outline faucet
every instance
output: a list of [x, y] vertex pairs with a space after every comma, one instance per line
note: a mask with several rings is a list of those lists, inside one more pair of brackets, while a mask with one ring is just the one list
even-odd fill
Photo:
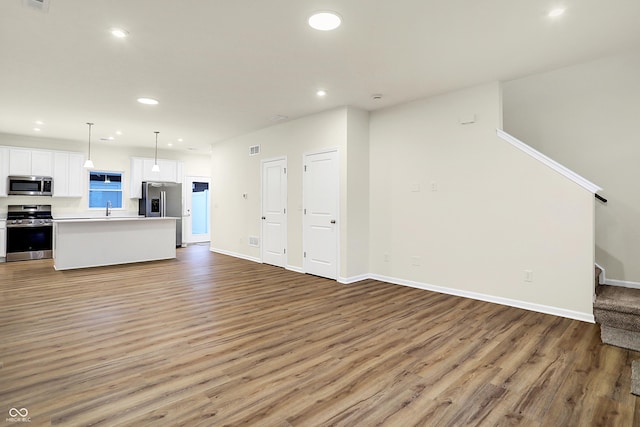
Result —
[[112, 204], [110, 200], [106, 202], [106, 216], [110, 216], [111, 214]]

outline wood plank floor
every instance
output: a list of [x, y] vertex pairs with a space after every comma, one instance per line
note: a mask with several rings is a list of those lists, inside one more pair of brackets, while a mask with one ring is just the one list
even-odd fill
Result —
[[54, 271], [50, 260], [0, 264], [0, 424], [12, 408], [28, 408], [32, 426], [317, 426], [640, 426], [640, 399], [630, 394], [631, 360], [640, 359], [640, 354], [601, 344], [597, 325], [369, 280], [349, 285], [208, 252], [208, 247], [195, 245], [179, 250], [177, 260], [59, 272]]

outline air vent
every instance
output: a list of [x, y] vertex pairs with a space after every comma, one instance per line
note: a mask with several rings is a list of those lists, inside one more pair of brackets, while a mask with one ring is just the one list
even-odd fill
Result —
[[254, 156], [260, 154], [260, 145], [254, 145], [256, 146], [252, 146], [248, 149], [250, 149], [249, 154], [250, 156]]
[[259, 247], [259, 237], [253, 236], [249, 236], [249, 246], [258, 247]]
[[23, 5], [32, 8], [40, 10], [44, 12], [48, 12], [50, 0], [23, 0]]

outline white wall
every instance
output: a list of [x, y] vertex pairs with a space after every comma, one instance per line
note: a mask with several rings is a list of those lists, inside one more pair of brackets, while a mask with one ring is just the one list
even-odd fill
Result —
[[603, 195], [610, 200], [607, 206], [596, 202], [596, 262], [606, 269], [607, 278], [629, 282], [640, 282], [640, 201], [639, 193], [640, 173], [638, 162], [640, 156], [640, 134], [638, 130], [640, 109], [640, 50], [634, 50], [614, 56], [504, 83], [504, 129], [521, 140], [574, 170], [604, 188]]
[[348, 112], [347, 119], [347, 170], [345, 174], [347, 183], [345, 203], [347, 207], [347, 219], [348, 229], [341, 234], [344, 240], [342, 246], [347, 249], [342, 254], [342, 264], [348, 267], [342, 279], [348, 281], [369, 273], [369, 212], [370, 208], [369, 199], [369, 113], [365, 111], [351, 108]]
[[[438, 286], [454, 292], [496, 300], [586, 320], [592, 319], [593, 268], [593, 195], [496, 137], [495, 130], [501, 125], [501, 104], [500, 85], [494, 83], [373, 112], [370, 117], [370, 271], [380, 277], [425, 287]], [[458, 119], [475, 115], [476, 123], [460, 125]], [[525, 270], [533, 271], [533, 283], [524, 283]]]
[[[108, 144], [92, 143], [92, 151], [91, 156], [95, 166], [94, 170], [118, 171], [124, 173], [123, 210], [129, 214], [138, 214], [138, 200], [129, 198], [130, 157], [153, 157], [155, 146], [147, 149], [128, 147], [119, 147], [113, 143]], [[54, 216], [84, 215], [90, 212], [88, 208], [88, 192], [83, 198], [38, 197], [20, 196], [0, 197], [0, 216], [6, 216], [7, 205], [32, 204], [51, 204]], [[0, 134], [0, 145], [65, 151], [80, 152], [86, 155], [87, 145], [75, 142], [45, 138], [30, 138], [16, 135]], [[169, 150], [158, 150], [158, 158], [184, 161], [184, 175], [190, 175], [211, 176], [211, 162], [209, 154], [196, 155]]]
[[[212, 216], [211, 245], [212, 249], [231, 253], [244, 257], [256, 260], [260, 258], [260, 248], [248, 246], [248, 236], [260, 236], [261, 218], [260, 199], [261, 195], [260, 160], [286, 156], [288, 165], [287, 179], [288, 185], [288, 235], [287, 250], [289, 267], [296, 269], [302, 269], [302, 163], [304, 154], [328, 148], [339, 148], [341, 171], [346, 160], [347, 116], [348, 108], [340, 108], [276, 125], [213, 145], [212, 155]], [[345, 180], [341, 180], [341, 219], [343, 216], [342, 209], [346, 208]], [[261, 145], [261, 155], [249, 156], [249, 146]], [[248, 195], [247, 199], [242, 198], [243, 192]]]
[[[344, 107], [279, 124], [214, 145], [212, 154], [213, 170], [212, 195], [212, 227], [211, 248], [215, 250], [254, 260], [260, 259], [260, 248], [248, 246], [248, 236], [260, 236], [261, 218], [260, 195], [260, 160], [286, 156], [288, 163], [288, 211], [287, 251], [289, 268], [300, 271], [303, 265], [302, 214], [302, 191], [303, 155], [330, 148], [338, 148], [340, 163], [340, 216], [338, 220], [340, 235], [340, 255], [339, 280], [347, 281], [352, 277], [368, 273], [368, 113], [354, 108]], [[261, 145], [261, 155], [249, 157], [249, 146]], [[249, 196], [243, 200], [244, 192]]]

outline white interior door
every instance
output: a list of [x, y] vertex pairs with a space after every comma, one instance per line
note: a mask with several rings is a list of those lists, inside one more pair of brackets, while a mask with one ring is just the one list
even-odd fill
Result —
[[338, 154], [336, 150], [320, 153], [305, 155], [304, 161], [303, 184], [303, 251], [303, 266], [304, 272], [333, 279], [337, 278], [338, 264], [338, 226], [337, 222], [339, 210], [339, 177]]
[[265, 160], [261, 162], [262, 170], [262, 242], [261, 246], [262, 262], [281, 267], [286, 267], [287, 263], [286, 249], [287, 243], [287, 216], [286, 212], [287, 194], [286, 159]]
[[210, 199], [211, 181], [209, 177], [203, 177], [187, 176], [184, 183], [185, 205], [183, 214], [184, 240], [187, 243], [191, 243], [206, 242], [210, 241]]

